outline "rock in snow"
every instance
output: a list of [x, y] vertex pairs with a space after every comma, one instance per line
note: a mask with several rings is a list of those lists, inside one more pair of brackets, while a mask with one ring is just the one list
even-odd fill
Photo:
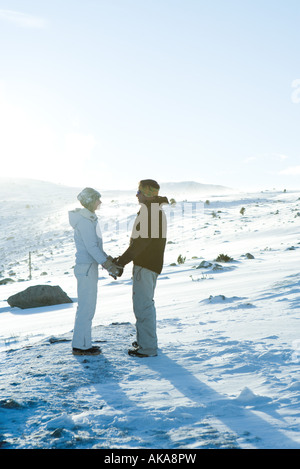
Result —
[[27, 289], [9, 297], [7, 300], [8, 304], [12, 307], [18, 307], [22, 309], [54, 305], [68, 303], [72, 303], [72, 301], [63, 290], [59, 286], [41, 285], [35, 285], [37, 286], [28, 287]]

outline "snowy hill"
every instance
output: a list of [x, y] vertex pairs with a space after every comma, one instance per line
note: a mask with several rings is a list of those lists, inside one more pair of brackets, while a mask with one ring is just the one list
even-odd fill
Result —
[[234, 190], [225, 186], [199, 183], [192, 181], [186, 181], [182, 182], [166, 182], [161, 184], [161, 191], [171, 195], [172, 193], [176, 196], [187, 197], [199, 197], [211, 195], [230, 194], [234, 193]]
[[[159, 353], [157, 357], [142, 359], [128, 357], [127, 350], [136, 336], [131, 301], [131, 265], [127, 266], [122, 277], [117, 282], [100, 270], [98, 303], [93, 325], [93, 339], [101, 346], [102, 354], [97, 357], [74, 357], [71, 353], [72, 331], [77, 302], [76, 283], [73, 275], [74, 253], [73, 234], [67, 219], [67, 210], [76, 205], [78, 189], [23, 181], [23, 185], [0, 185], [2, 204], [0, 223], [0, 281], [7, 279], [0, 287], [0, 444], [3, 448], [154, 448], [195, 450], [201, 448], [300, 448], [300, 396], [299, 373], [300, 347], [299, 333], [300, 287], [300, 192], [243, 193], [211, 194], [207, 203], [191, 198], [166, 208], [168, 223], [168, 240], [163, 271], [158, 280], [156, 295]], [[131, 225], [137, 210], [135, 197], [103, 195], [103, 204], [98, 214], [102, 227], [105, 250], [113, 256], [121, 254], [128, 244]], [[35, 284], [60, 285], [73, 300], [72, 304], [22, 310], [10, 307], [6, 300], [11, 295]], [[32, 252], [32, 280], [28, 280], [28, 252]]]
[[[66, 186], [45, 181], [41, 181], [32, 179], [12, 178], [0, 178], [0, 198], [2, 202], [20, 202], [29, 204], [32, 203], [47, 203], [56, 204], [76, 201], [76, 196], [82, 188]], [[233, 189], [224, 186], [198, 183], [193, 181], [186, 181], [182, 182], [164, 182], [160, 184], [162, 193], [165, 193], [168, 197], [179, 196], [191, 196], [200, 197], [204, 195], [211, 195], [234, 193]], [[136, 192], [136, 188], [125, 190], [119, 190], [115, 189], [109, 190], [102, 190], [100, 187], [95, 188], [101, 192], [102, 196], [109, 198], [133, 198]]]

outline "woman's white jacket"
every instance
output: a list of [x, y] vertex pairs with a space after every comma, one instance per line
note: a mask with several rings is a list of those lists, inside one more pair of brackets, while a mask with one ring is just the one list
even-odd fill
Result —
[[76, 264], [83, 264], [94, 263], [103, 264], [107, 259], [107, 255], [103, 249], [103, 242], [101, 232], [98, 221], [98, 217], [87, 209], [85, 208], [78, 208], [69, 212], [69, 220], [70, 224], [74, 230], [74, 238], [76, 249]]

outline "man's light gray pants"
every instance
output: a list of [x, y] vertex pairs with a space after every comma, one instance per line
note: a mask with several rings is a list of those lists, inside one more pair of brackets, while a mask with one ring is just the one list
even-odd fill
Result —
[[94, 263], [90, 264], [76, 264], [74, 270], [77, 281], [78, 304], [73, 333], [72, 347], [85, 350], [92, 347], [92, 340], [91, 335], [92, 321], [95, 313], [97, 300], [98, 274], [98, 263]]
[[156, 315], [156, 312], [154, 300], [154, 295], [158, 274], [148, 269], [138, 266], [133, 266], [133, 308], [136, 319], [136, 326], [137, 342], [139, 346], [139, 352], [151, 356], [157, 355]]

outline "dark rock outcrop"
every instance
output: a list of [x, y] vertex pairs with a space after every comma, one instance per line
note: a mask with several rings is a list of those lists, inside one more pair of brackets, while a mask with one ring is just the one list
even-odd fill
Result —
[[62, 289], [58, 286], [40, 285], [29, 287], [27, 289], [9, 297], [7, 300], [8, 304], [12, 307], [18, 307], [22, 309], [53, 305], [69, 303], [72, 303], [72, 301]]

